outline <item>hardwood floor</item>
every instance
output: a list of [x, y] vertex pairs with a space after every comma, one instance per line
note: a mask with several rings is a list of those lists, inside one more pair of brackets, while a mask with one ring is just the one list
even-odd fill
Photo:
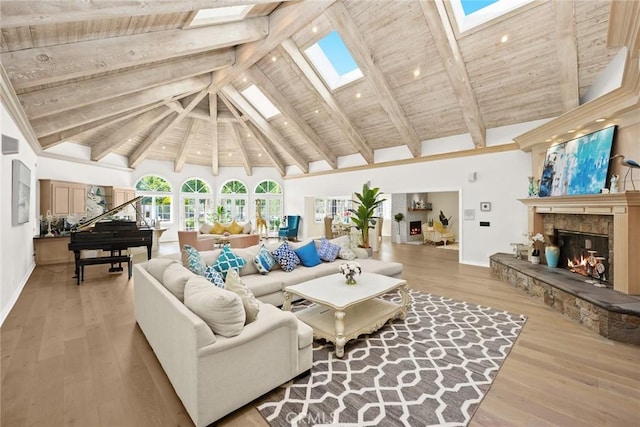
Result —
[[[83, 285], [76, 287], [72, 264], [37, 267], [1, 329], [1, 411], [0, 426], [191, 426], [191, 422], [134, 319], [132, 304], [132, 286], [125, 274], [105, 275], [106, 266], [87, 266]], [[638, 425], [640, 418], [640, 347], [610, 341], [567, 319], [505, 284], [490, 277], [488, 268], [457, 264], [457, 251], [443, 250], [428, 246], [398, 245], [385, 242], [376, 258], [404, 262], [404, 278], [416, 289], [526, 315], [528, 320], [516, 344], [471, 422], [471, 426], [496, 425], [570, 425], [627, 426]], [[267, 426], [251, 403], [221, 420], [219, 426]], [[177, 243], [161, 244], [160, 253], [177, 252]]]

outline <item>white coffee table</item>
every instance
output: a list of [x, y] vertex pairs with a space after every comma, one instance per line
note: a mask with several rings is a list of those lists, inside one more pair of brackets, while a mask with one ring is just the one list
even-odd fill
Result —
[[[405, 280], [372, 273], [362, 273], [357, 279], [358, 283], [354, 285], [347, 285], [342, 274], [335, 274], [293, 285], [285, 288], [283, 310], [291, 310], [292, 295], [296, 295], [316, 304], [295, 313], [301, 320], [313, 328], [314, 337], [321, 338], [334, 343], [336, 357], [343, 357], [345, 344], [350, 340], [377, 330], [389, 320], [396, 318], [406, 319], [409, 303], [407, 284]], [[401, 305], [377, 297], [397, 289], [402, 297]]]

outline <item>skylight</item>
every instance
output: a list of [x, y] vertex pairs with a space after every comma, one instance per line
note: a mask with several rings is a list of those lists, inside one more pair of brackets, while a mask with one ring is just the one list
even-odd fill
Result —
[[338, 88], [363, 77], [362, 73], [340, 36], [335, 30], [305, 50], [305, 53], [314, 66], [331, 90]]
[[260, 114], [267, 120], [272, 118], [281, 113], [278, 109], [264, 94], [256, 85], [252, 85], [247, 88], [241, 92], [244, 97], [251, 103], [253, 107], [257, 109]]
[[233, 6], [204, 9], [200, 9], [189, 25], [191, 27], [215, 24], [238, 21], [244, 19], [248, 12], [252, 9], [253, 5], [242, 5], [238, 6]]
[[503, 15], [534, 0], [451, 0], [450, 4], [453, 10], [459, 31], [463, 32]]

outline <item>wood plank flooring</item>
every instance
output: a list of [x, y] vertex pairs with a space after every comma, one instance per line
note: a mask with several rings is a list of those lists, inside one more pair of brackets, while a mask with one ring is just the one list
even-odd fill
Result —
[[[0, 331], [1, 379], [0, 426], [193, 426], [191, 421], [135, 321], [132, 304], [132, 283], [125, 274], [107, 274], [105, 266], [87, 266], [84, 284], [76, 287], [72, 263], [37, 267]], [[404, 264], [404, 277], [414, 289], [527, 315], [528, 320], [516, 344], [471, 422], [472, 426], [520, 425], [601, 426], [640, 426], [640, 347], [610, 341], [567, 319], [505, 284], [490, 277], [488, 268], [457, 264], [457, 251], [443, 250], [428, 246], [400, 245], [384, 242], [376, 258], [399, 261]], [[267, 426], [252, 403], [220, 420], [219, 426]], [[177, 252], [177, 243], [161, 244], [160, 253]]]

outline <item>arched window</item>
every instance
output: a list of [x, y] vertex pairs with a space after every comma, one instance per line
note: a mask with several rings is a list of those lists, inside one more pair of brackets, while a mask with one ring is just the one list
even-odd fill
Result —
[[280, 225], [283, 214], [283, 194], [282, 187], [276, 182], [272, 180], [264, 180], [257, 185], [254, 192], [256, 219], [256, 227], [258, 223], [257, 219], [258, 215], [265, 219], [269, 232], [276, 231]]
[[201, 179], [196, 178], [192, 178], [185, 181], [181, 187], [181, 229], [186, 230], [193, 230], [199, 228], [200, 224], [207, 222], [213, 222], [213, 210], [212, 212], [213, 198], [209, 185]]
[[219, 217], [219, 221], [224, 222], [229, 222], [233, 220], [240, 221], [247, 221], [247, 214], [246, 209], [248, 205], [248, 193], [246, 185], [240, 181], [236, 180], [227, 181], [221, 188], [220, 193], [220, 201], [217, 209]]
[[172, 206], [172, 190], [171, 186], [164, 178], [153, 175], [147, 175], [139, 179], [135, 186], [138, 194], [142, 195], [141, 204], [142, 215], [148, 223], [154, 223], [158, 221], [170, 222], [172, 220], [171, 216]]

